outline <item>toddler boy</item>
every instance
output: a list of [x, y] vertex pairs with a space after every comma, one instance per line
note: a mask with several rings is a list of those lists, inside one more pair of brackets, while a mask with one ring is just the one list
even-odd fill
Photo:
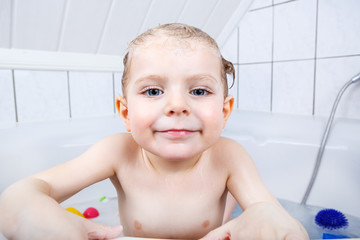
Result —
[[[287, 213], [265, 186], [251, 158], [241, 145], [234, 141], [220, 136], [223, 129], [232, 111], [234, 99], [228, 93], [226, 74], [234, 74], [234, 69], [231, 63], [223, 58], [215, 41], [201, 30], [184, 24], [167, 24], [148, 30], [131, 42], [124, 60], [124, 72], [122, 81], [123, 95], [116, 98], [116, 106], [119, 114], [129, 133], [120, 133], [103, 139], [80, 156], [68, 162], [25, 179], [9, 187], [0, 198], [0, 220], [1, 230], [8, 238], [27, 239], [102, 239], [117, 237], [123, 231], [126, 236], [141, 237], [186, 239], [288, 239], [308, 239], [308, 235], [302, 225]], [[58, 203], [68, 198], [85, 187], [109, 177], [117, 190], [120, 220], [122, 225], [113, 227], [100, 225], [72, 214], [62, 209]], [[240, 216], [222, 225], [228, 191], [231, 193], [244, 211]]]

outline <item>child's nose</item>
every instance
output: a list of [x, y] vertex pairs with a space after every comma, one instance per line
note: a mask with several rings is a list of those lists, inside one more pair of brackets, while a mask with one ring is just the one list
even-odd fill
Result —
[[165, 113], [167, 116], [178, 115], [189, 115], [191, 111], [191, 109], [186, 99], [186, 97], [181, 94], [173, 94], [173, 95], [168, 97], [167, 105], [166, 105], [165, 109]]

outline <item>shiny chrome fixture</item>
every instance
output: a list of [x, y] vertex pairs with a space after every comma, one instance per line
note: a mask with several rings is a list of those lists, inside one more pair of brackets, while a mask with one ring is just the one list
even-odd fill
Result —
[[340, 90], [336, 98], [331, 111], [322, 139], [318, 152], [315, 164], [311, 178], [308, 185], [305, 193], [301, 202], [302, 205], [306, 204], [307, 201], [315, 181], [320, 167], [323, 154], [329, 135], [332, 124], [337, 107], [340, 100], [343, 94], [348, 87], [352, 84], [360, 81], [360, 73], [358, 73], [358, 74], [351, 78]]

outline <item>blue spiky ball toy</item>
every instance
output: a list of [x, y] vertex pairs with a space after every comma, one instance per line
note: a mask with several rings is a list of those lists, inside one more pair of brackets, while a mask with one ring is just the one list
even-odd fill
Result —
[[348, 221], [344, 214], [334, 209], [324, 209], [320, 211], [319, 211], [315, 218], [315, 220], [316, 224], [324, 228], [331, 230], [339, 229], [340, 228], [347, 227], [348, 225]]

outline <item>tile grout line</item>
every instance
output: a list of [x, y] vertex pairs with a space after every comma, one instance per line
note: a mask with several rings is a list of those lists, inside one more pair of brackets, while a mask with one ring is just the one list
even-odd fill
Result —
[[318, 61], [317, 54], [317, 50], [318, 32], [318, 21], [319, 5], [319, 1], [317, 0], [316, 5], [316, 12], [315, 29], [315, 40], [314, 38], [315, 43], [314, 60], [314, 68], [313, 85], [313, 94], [312, 115], [315, 116], [315, 112], [316, 96], [316, 83], [317, 65], [317, 59]]
[[270, 91], [270, 112], [273, 112], [273, 102], [274, 80], [274, 44], [275, 38], [274, 34], [275, 26], [275, 14], [274, 1], [272, 1], [272, 28], [271, 45], [271, 76], [270, 82], [271, 80]]
[[[315, 58], [301, 58], [297, 59], [279, 60], [273, 61], [274, 64], [275, 63], [280, 63], [293, 62], [304, 61], [319, 60], [334, 59], [341, 58], [356, 57], [360, 57], [360, 54], [354, 54], [350, 55], [344, 55], [334, 56], [320, 57], [316, 56], [316, 60]], [[267, 64], [272, 63], [271, 61], [266, 61], [262, 62], [255, 62], [237, 63], [234, 64], [238, 65], [244, 65], [242, 66], [248, 65], [263, 64]]]
[[15, 115], [15, 119], [17, 123], [19, 122], [18, 115], [17, 99], [16, 91], [15, 80], [15, 76], [14, 69], [12, 69], [12, 77], [13, 91], [14, 101]]
[[116, 92], [115, 85], [115, 74], [116, 73], [112, 72], [112, 79], [113, 95], [113, 99], [112, 103], [113, 101], [113, 106], [114, 114], [116, 114], [116, 112], [115, 99], [116, 95], [115, 90]]
[[67, 82], [68, 90], [67, 88], [68, 92], [68, 96], [69, 110], [69, 116], [70, 120], [72, 118], [72, 114], [71, 101], [70, 86], [70, 80], [69, 71], [67, 71]]

